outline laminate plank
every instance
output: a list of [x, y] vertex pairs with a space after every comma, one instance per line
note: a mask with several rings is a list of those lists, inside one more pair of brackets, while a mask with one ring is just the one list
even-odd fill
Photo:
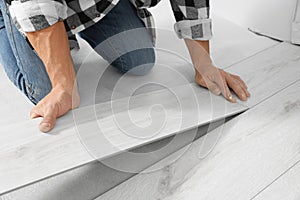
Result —
[[[211, 123], [210, 125], [202, 126], [198, 129], [196, 137], [194, 139], [194, 130], [187, 131], [179, 134], [177, 136], [176, 142], [169, 143], [174, 138], [167, 138], [132, 150], [136, 153], [145, 153], [153, 152], [147, 156], [138, 156], [133, 159], [126, 153], [122, 153], [113, 157], [101, 162], [93, 162], [46, 179], [19, 189], [0, 196], [7, 199], [22, 200], [50, 200], [54, 199], [61, 200], [74, 200], [93, 199], [123, 182], [131, 178], [144, 169], [146, 169], [155, 163], [181, 148], [189, 144], [194, 140], [204, 135], [209, 131], [223, 124], [224, 120], [222, 120]], [[156, 151], [164, 146], [168, 144], [167, 148], [160, 151]], [[116, 166], [120, 163], [122, 164], [122, 168], [112, 166]], [[134, 163], [134, 168], [132, 167], [132, 163]]]
[[266, 200], [270, 199], [275, 200], [279, 200], [283, 199], [288, 200], [296, 200], [300, 198], [300, 180], [299, 182], [300, 174], [300, 165], [298, 162], [296, 165], [283, 174], [276, 180], [254, 198], [252, 199], [257, 200]]
[[[195, 128], [199, 126], [245, 110], [246, 108], [238, 104], [231, 104], [225, 101], [222, 97], [216, 96], [210, 96], [209, 92], [193, 84], [189, 84], [172, 89], [176, 96], [175, 96], [167, 90], [162, 90], [150, 93], [138, 95], [131, 98], [123, 98], [112, 102], [114, 110], [111, 109], [111, 102], [102, 103], [95, 106], [81, 108], [69, 113], [58, 121], [58, 126], [53, 130], [51, 134], [42, 134], [36, 129], [39, 120], [35, 120], [10, 126], [2, 127], [2, 131], [16, 133], [14, 134], [0, 134], [0, 141], [6, 141], [0, 148], [0, 193], [6, 192], [64, 171], [74, 168], [92, 161], [96, 159], [102, 159], [119, 153], [124, 150], [143, 145], [168, 136], [191, 129]], [[148, 116], [148, 112], [154, 104], [159, 104], [165, 108], [152, 111], [152, 118]], [[153, 122], [155, 126], [148, 129], [142, 129], [138, 126], [147, 126]], [[132, 103], [129, 111], [127, 107], [129, 99]], [[157, 134], [153, 135], [152, 128], [157, 128]], [[100, 134], [98, 124], [100, 125], [104, 134]], [[133, 123], [128, 118], [128, 111], [131, 115]], [[124, 134], [124, 129], [132, 135]], [[77, 116], [75, 125], [73, 116]], [[184, 117], [185, 121], [181, 121], [182, 114]], [[98, 120], [94, 118], [96, 112]], [[115, 117], [120, 124], [116, 124]], [[165, 121], [165, 124], [160, 124], [161, 121]], [[196, 104], [192, 104], [194, 98]], [[13, 130], [24, 130], [17, 132]], [[89, 152], [84, 149], [88, 148]], [[164, 127], [160, 130], [160, 126]], [[164, 117], [166, 113], [167, 118]]]
[[[287, 43], [280, 43], [240, 62], [226, 68], [227, 71], [239, 75], [247, 84], [252, 96], [247, 102], [240, 102], [247, 107], [252, 107], [262, 101], [296, 81], [300, 75], [299, 61], [300, 57], [300, 50], [299, 46], [294, 45]], [[163, 88], [162, 86], [171, 87], [182, 85], [193, 81], [193, 68], [189, 63], [180, 58], [178, 58], [174, 55], [167, 52], [160, 52], [158, 59], [159, 63], [168, 63], [167, 66], [156, 66], [153, 71], [144, 77], [121, 76], [116, 74], [112, 71], [108, 71], [106, 76], [104, 76], [103, 85], [107, 88], [116, 92], [122, 93], [128, 96], [133, 94], [133, 88], [140, 88], [136, 92], [137, 94], [151, 91]], [[114, 80], [110, 80], [106, 77], [118, 77]], [[140, 87], [146, 85], [147, 83], [151, 83], [146, 87]], [[118, 81], [120, 82], [116, 88], [115, 86]], [[170, 74], [170, 76], [165, 76], [165, 74]], [[174, 82], [174, 76], [177, 81]]]
[[[0, 127], [5, 126], [9, 124], [15, 123], [15, 120], [20, 121], [30, 120], [29, 119], [29, 113], [32, 106], [32, 105], [17, 89], [8, 79], [8, 78], [5, 74], [3, 67], [0, 64], [0, 89], [1, 93], [0, 104]], [[20, 113], [27, 113], [21, 115]], [[2, 134], [1, 130], [0, 131]]]
[[[288, 169], [300, 160], [299, 148], [300, 144], [300, 140], [299, 136], [300, 128], [297, 123], [300, 118], [300, 81], [294, 84], [273, 96], [218, 128], [212, 131], [192, 144], [188, 149], [183, 149], [143, 172], [117, 187], [98, 197], [97, 200], [118, 199], [128, 199], [128, 200], [140, 198], [144, 199], [183, 200], [203, 199], [207, 200], [212, 199], [240, 199], [244, 200], [251, 199]], [[263, 198], [269, 196], [264, 196], [260, 199], [274, 199], [272, 198]], [[178, 155], [182, 155], [179, 159], [175, 159]], [[174, 164], [169, 164], [172, 159]]]
[[237, 74], [245, 81], [252, 96], [247, 102], [241, 102], [244, 106], [252, 107], [261, 102], [285, 88], [293, 83], [299, 79], [300, 75], [300, 47], [289, 43], [281, 43], [237, 64], [227, 69], [227, 71], [232, 73]]

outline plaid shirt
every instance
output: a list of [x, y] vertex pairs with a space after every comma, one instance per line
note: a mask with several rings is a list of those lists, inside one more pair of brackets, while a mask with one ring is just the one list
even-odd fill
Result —
[[[119, 0], [6, 0], [9, 5], [9, 7], [12, 18], [18, 29], [22, 32], [31, 32], [44, 29], [54, 24], [59, 21], [64, 21], [65, 26], [69, 36], [70, 44], [73, 48], [77, 46], [75, 34], [91, 26], [100, 20], [117, 4]], [[212, 37], [211, 23], [211, 19], [209, 19], [209, 0], [170, 0], [172, 8], [176, 21], [174, 28], [179, 38], [187, 38], [195, 40], [208, 40]], [[144, 23], [153, 39], [153, 43], [155, 40], [155, 34], [153, 15], [146, 9], [157, 5], [160, 0], [130, 0], [137, 9], [138, 15]]]

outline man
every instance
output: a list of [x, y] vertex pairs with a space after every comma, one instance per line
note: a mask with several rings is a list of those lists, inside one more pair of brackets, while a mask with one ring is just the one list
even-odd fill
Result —
[[[87, 41], [94, 50], [121, 72], [136, 75], [143, 75], [150, 71], [155, 61], [155, 56], [153, 46], [155, 39], [155, 32], [153, 28], [152, 16], [145, 8], [157, 5], [158, 0], [35, 0], [11, 1], [7, 0], [7, 4], [0, 0], [2, 14], [0, 18], [1, 62], [10, 78], [19, 89], [24, 92], [35, 105], [30, 114], [31, 118], [44, 117], [39, 127], [41, 131], [48, 132], [54, 127], [56, 119], [70, 110], [79, 106], [80, 100], [76, 83], [76, 77], [69, 48], [76, 48], [77, 44], [73, 34], [77, 34]], [[176, 20], [175, 29], [178, 36], [184, 39], [190, 53], [195, 69], [195, 80], [201, 86], [206, 87], [216, 95], [222, 94], [228, 100], [232, 102], [236, 101], [230, 92], [229, 87], [236, 93], [241, 100], [246, 100], [250, 95], [245, 84], [238, 76], [230, 74], [213, 66], [209, 54], [209, 40], [211, 36], [211, 21], [209, 17], [209, 0], [170, 0]], [[24, 33], [37, 54], [32, 49], [16, 29], [16, 26], [19, 31]], [[126, 39], [113, 36], [127, 31], [131, 33]], [[8, 6], [12, 17], [12, 20], [8, 14]]]

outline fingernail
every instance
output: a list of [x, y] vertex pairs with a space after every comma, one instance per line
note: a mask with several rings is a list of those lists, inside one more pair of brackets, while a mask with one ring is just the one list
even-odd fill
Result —
[[229, 99], [231, 102], [236, 102], [236, 99], [231, 95], [230, 94]]
[[217, 88], [214, 92], [214, 94], [219, 95], [221, 94], [221, 91], [218, 89]]
[[39, 127], [40, 129], [40, 131], [45, 132], [46, 132], [50, 131], [51, 127], [50, 123], [41, 123]]
[[246, 95], [244, 93], [241, 95], [244, 100], [246, 97]]

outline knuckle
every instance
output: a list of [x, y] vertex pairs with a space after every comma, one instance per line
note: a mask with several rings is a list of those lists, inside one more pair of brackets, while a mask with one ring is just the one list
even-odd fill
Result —
[[235, 86], [239, 86], [240, 85], [240, 81], [235, 79], [233, 81], [235, 85]]
[[218, 87], [215, 85], [210, 85], [209, 89], [212, 90], [216, 90]]

